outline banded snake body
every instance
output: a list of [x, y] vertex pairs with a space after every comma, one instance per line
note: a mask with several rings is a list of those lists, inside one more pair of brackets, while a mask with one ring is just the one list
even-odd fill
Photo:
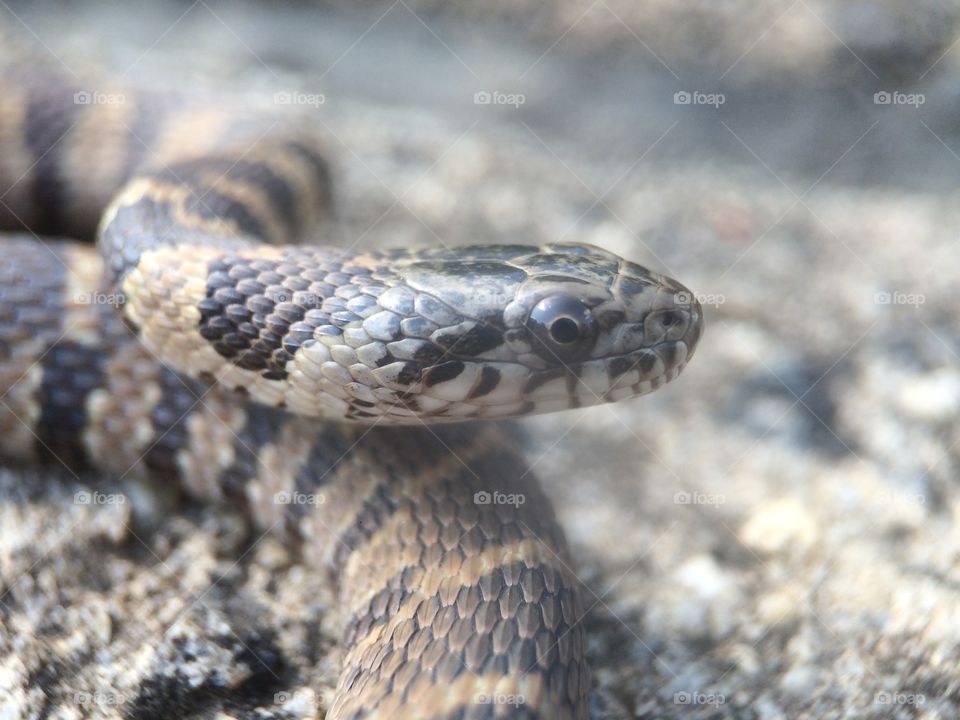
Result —
[[[14, 463], [43, 460], [120, 476], [130, 471], [179, 484], [195, 497], [240, 503], [260, 528], [277, 527], [301, 546], [305, 564], [329, 572], [341, 602], [343, 664], [329, 718], [586, 718], [588, 683], [577, 585], [549, 502], [500, 425], [455, 423], [476, 418], [503, 418], [619, 400], [654, 390], [677, 375], [693, 354], [703, 324], [700, 307], [683, 285], [597, 248], [575, 244], [482, 246], [364, 251], [300, 244], [329, 212], [332, 192], [321, 139], [306, 122], [273, 110], [122, 88], [123, 104], [85, 103], [76, 79], [43, 63], [17, 57], [0, 63], [0, 226], [19, 232], [4, 239], [0, 268], [0, 455]], [[278, 496], [323, 491], [326, 501], [318, 506], [276, 502]], [[523, 495], [522, 506], [483, 503], [490, 491]], [[99, 249], [47, 236], [93, 236]], [[494, 704], [497, 694], [523, 702]]]

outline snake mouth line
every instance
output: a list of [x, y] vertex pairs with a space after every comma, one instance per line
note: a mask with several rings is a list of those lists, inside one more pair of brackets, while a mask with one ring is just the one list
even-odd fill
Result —
[[[685, 368], [691, 358], [692, 350], [687, 342], [682, 340], [664, 342], [640, 351], [647, 359], [654, 357], [661, 370], [654, 366], [645, 371], [640, 365], [639, 359], [626, 373], [636, 373], [636, 381], [629, 383], [621, 383], [615, 378], [611, 377], [611, 387], [600, 395], [600, 402], [608, 403], [648, 394], [656, 390], [677, 378]], [[625, 375], [621, 375], [618, 379], [626, 379]]]
[[676, 379], [686, 366], [686, 361], [673, 368], [668, 370], [664, 374], [657, 377], [634, 384], [631, 388], [636, 395], [647, 394]]
[[639, 396], [651, 393], [676, 379], [686, 367], [687, 360], [672, 368], [668, 369], [663, 373], [654, 377], [639, 381], [630, 385], [612, 388], [602, 395], [602, 401], [606, 403], [615, 402], [626, 398]]

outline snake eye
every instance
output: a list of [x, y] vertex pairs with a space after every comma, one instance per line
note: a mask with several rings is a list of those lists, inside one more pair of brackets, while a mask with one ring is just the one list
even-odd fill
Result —
[[539, 342], [534, 344], [537, 352], [546, 360], [555, 362], [575, 360], [589, 352], [595, 343], [597, 332], [597, 324], [589, 308], [578, 299], [565, 295], [553, 295], [540, 300], [530, 313], [527, 325]]

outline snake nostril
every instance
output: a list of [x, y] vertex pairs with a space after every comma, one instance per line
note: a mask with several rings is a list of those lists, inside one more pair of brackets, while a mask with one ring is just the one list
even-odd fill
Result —
[[665, 328], [670, 328], [681, 323], [682, 322], [682, 318], [679, 312], [673, 311], [666, 311], [660, 315], [660, 325]]

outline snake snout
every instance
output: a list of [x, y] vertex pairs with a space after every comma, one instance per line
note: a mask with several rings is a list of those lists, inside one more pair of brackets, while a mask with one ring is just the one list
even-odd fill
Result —
[[[670, 278], [652, 274], [645, 286], [635, 283], [628, 286], [636, 292], [624, 292], [621, 296], [628, 321], [622, 323], [611, 339], [610, 352], [604, 361], [609, 387], [603, 394], [603, 400], [609, 402], [646, 394], [675, 379], [685, 367], [693, 355], [702, 332], [702, 309], [694, 293]], [[627, 284], [621, 282], [621, 288], [627, 289]]]
[[652, 346], [662, 343], [679, 342], [686, 346], [688, 356], [692, 356], [694, 350], [699, 340], [702, 328], [702, 309], [696, 295], [674, 281], [659, 290], [653, 304], [653, 308], [646, 316], [643, 323], [645, 344]]

